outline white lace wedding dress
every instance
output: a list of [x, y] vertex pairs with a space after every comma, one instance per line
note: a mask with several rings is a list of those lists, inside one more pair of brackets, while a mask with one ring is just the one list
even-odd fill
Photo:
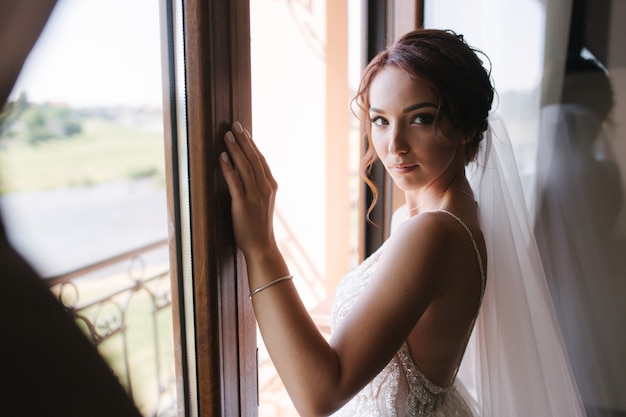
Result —
[[[488, 254], [488, 277], [481, 309], [479, 313], [455, 382], [451, 387], [437, 387], [412, 362], [405, 343], [392, 360], [370, 383], [335, 415], [355, 417], [392, 416], [467, 417], [582, 417], [586, 415], [563, 342], [548, 288], [526, 206], [515, 160], [505, 127], [499, 118], [493, 116], [477, 160], [468, 167], [467, 174], [479, 205], [481, 226]], [[338, 289], [331, 324], [337, 327], [368, 283], [384, 245], [344, 278]]]
[[[334, 416], [367, 417], [425, 416], [442, 417], [471, 417], [472, 413], [454, 385], [441, 387], [432, 382], [414, 363], [411, 357], [407, 343], [404, 343], [387, 366], [358, 394]], [[346, 276], [338, 286], [331, 319], [331, 329], [335, 329], [346, 315], [364, 290], [373, 275], [381, 254], [384, 250], [385, 243], [380, 248]], [[441, 210], [456, 219], [468, 232], [468, 238], [472, 241], [481, 273], [483, 288], [485, 283], [485, 277], [476, 244], [466, 225], [454, 214]]]

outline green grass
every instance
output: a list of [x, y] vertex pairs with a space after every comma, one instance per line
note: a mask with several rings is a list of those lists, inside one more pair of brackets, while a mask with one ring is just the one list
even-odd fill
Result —
[[83, 133], [72, 137], [53, 139], [34, 145], [22, 141], [0, 148], [0, 194], [51, 189], [61, 187], [91, 185], [127, 178], [154, 176], [163, 182], [164, 174], [164, 156], [163, 137], [161, 133], [139, 129], [99, 118], [88, 118], [83, 120]]

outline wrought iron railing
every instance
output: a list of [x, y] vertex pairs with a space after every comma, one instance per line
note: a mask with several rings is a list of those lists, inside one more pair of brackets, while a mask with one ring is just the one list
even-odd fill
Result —
[[[130, 396], [145, 416], [158, 417], [176, 416], [176, 383], [174, 360], [171, 289], [168, 258], [168, 240], [162, 240], [61, 275], [47, 279], [50, 288], [73, 317], [89, 339], [99, 350], [107, 361]], [[278, 212], [276, 217], [278, 238], [287, 258], [314, 305], [325, 299], [325, 290], [322, 284], [321, 275], [293, 234], [284, 218]], [[268, 357], [260, 361], [260, 390], [271, 396], [270, 392], [276, 390], [281, 397], [276, 399], [278, 408], [286, 396], [281, 395], [282, 387]], [[319, 322], [320, 328], [325, 330], [326, 324]], [[154, 257], [157, 252], [164, 252], [159, 256]]]
[[145, 416], [176, 416], [174, 355], [169, 266], [167, 254], [167, 240], [162, 240], [59, 276], [48, 279], [49, 286], [61, 302], [73, 316], [78, 324], [107, 361], [130, 396]]

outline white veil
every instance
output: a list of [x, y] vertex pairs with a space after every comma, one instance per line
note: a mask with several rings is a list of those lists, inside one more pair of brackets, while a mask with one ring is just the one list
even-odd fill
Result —
[[480, 217], [488, 252], [487, 281], [483, 304], [458, 375], [459, 389], [473, 406], [475, 414], [482, 417], [574, 417], [585, 416], [585, 412], [566, 352], [539, 255], [514, 156], [505, 126], [500, 118], [492, 116], [476, 162], [469, 165], [467, 174], [480, 207]]

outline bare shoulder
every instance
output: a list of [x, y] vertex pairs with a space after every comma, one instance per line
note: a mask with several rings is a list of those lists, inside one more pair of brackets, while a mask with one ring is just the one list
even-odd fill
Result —
[[458, 225], [456, 229], [445, 213], [431, 212], [426, 212], [407, 219], [399, 225], [389, 239], [382, 260], [383, 265], [381, 269], [386, 270], [389, 265], [400, 265], [403, 269], [403, 275], [422, 283], [422, 285], [430, 283], [440, 283], [440, 274], [445, 270], [440, 267], [448, 258], [450, 249], [459, 236]]
[[457, 230], [451, 226], [450, 217], [448, 214], [441, 212], [425, 212], [407, 219], [400, 224], [396, 226], [396, 233], [390, 240], [400, 241], [404, 244], [413, 244], [422, 247], [435, 247], [440, 244], [445, 243], [448, 239], [452, 239], [456, 238]]
[[[453, 216], [444, 212], [439, 211], [422, 213], [406, 220], [399, 225], [389, 239], [385, 253], [385, 264], [402, 265], [406, 273], [425, 284], [431, 282], [441, 290], [441, 285], [445, 286], [451, 276], [457, 276], [459, 271], [452, 269], [453, 265], [470, 265], [475, 262], [476, 256], [466, 231]], [[471, 213], [467, 213], [464, 219], [458, 216], [471, 232], [481, 253], [484, 254], [483, 239], [477, 218], [472, 218]], [[456, 262], [449, 262], [453, 257]]]

